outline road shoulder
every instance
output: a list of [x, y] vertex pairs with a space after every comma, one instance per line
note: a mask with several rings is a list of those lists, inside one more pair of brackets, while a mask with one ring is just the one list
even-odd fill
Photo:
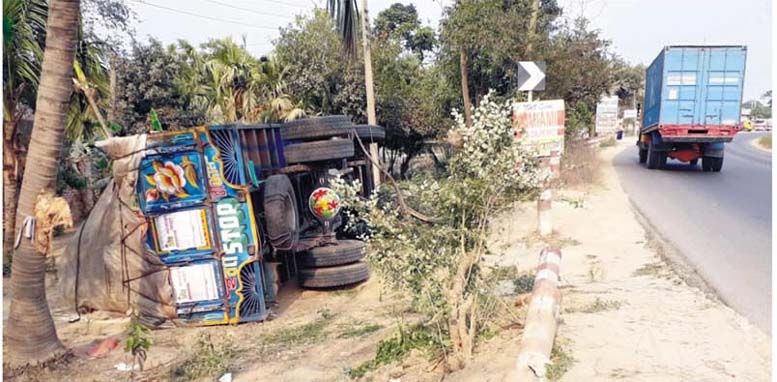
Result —
[[694, 279], [681, 268], [671, 265], [662, 257], [660, 248], [637, 219], [627, 196], [621, 188], [611, 160], [623, 147], [613, 147], [602, 151], [604, 161], [601, 186], [587, 193], [582, 203], [557, 203], [553, 204], [555, 228], [573, 245], [565, 246], [562, 273], [565, 283], [563, 295], [562, 324], [559, 328], [558, 342], [568, 349], [575, 361], [564, 376], [563, 381], [610, 380], [653, 381], [722, 380], [768, 380], [770, 367], [770, 338], [741, 316], [698, 287], [689, 285], [687, 281]]

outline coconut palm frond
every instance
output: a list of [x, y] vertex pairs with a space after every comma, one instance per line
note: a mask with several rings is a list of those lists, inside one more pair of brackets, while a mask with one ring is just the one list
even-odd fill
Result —
[[327, 7], [329, 15], [335, 23], [337, 29], [343, 43], [343, 49], [346, 54], [352, 57], [356, 57], [359, 26], [361, 22], [357, 3], [357, 0], [327, 0]]

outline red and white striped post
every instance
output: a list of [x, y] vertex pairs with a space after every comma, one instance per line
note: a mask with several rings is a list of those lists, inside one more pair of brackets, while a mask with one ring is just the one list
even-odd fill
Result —
[[553, 231], [552, 216], [552, 211], [553, 191], [551, 185], [553, 179], [560, 177], [560, 169], [561, 157], [559, 151], [552, 151], [550, 156], [540, 158], [540, 165], [544, 179], [541, 192], [538, 201], [538, 231], [541, 236], [546, 236], [551, 235]]
[[510, 378], [510, 382], [536, 382], [545, 380], [545, 367], [550, 361], [550, 357], [555, 337], [560, 308], [561, 295], [559, 289], [561, 252], [559, 248], [548, 247], [541, 251], [531, 297], [529, 304], [516, 367], [515, 378]]

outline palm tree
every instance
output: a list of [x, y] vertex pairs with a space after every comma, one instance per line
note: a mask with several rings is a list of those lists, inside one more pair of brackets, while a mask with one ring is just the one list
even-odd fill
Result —
[[[355, 57], [356, 33], [357, 26], [361, 23], [365, 74], [365, 83], [366, 91], [368, 124], [377, 125], [375, 107], [374, 85], [369, 34], [369, 22], [367, 0], [362, 0], [361, 14], [356, 0], [327, 0], [327, 6], [330, 16], [334, 19], [342, 40], [344, 49], [351, 57]], [[370, 143], [370, 155], [373, 159], [372, 173], [374, 186], [378, 186], [380, 182], [380, 170], [377, 164], [378, 160], [378, 147], [376, 143]]]
[[10, 254], [14, 239], [15, 215], [20, 167], [18, 159], [19, 147], [17, 126], [22, 117], [34, 107], [34, 97], [38, 84], [42, 54], [41, 45], [42, 36], [45, 32], [47, 9], [45, 1], [37, 0], [3, 0], [3, 7], [3, 167], [3, 181], [4, 237], [3, 241], [5, 250], [4, 261], [10, 260], [6, 254]]
[[[32, 216], [37, 197], [41, 192], [53, 189], [56, 180], [72, 87], [73, 64], [78, 37], [80, 0], [50, 0], [45, 48], [31, 141], [27, 159], [36, 166], [26, 166], [18, 205], [17, 216]], [[46, 298], [44, 272], [46, 258], [37, 252], [31, 240], [22, 240], [20, 247], [15, 251], [12, 267], [11, 290], [11, 302], [6, 339], [9, 351], [6, 361], [12, 367], [45, 363], [61, 356], [66, 351], [58, 337]], [[17, 223], [17, 231], [21, 228]]]

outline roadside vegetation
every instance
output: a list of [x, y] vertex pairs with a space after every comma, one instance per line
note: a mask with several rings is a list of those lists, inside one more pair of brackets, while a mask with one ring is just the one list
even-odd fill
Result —
[[[481, 260], [488, 251], [486, 244], [489, 219], [518, 201], [535, 197], [539, 180], [533, 159], [514, 142], [509, 104], [526, 96], [516, 88], [517, 62], [527, 57], [548, 62], [545, 99], [564, 99], [567, 109], [564, 185], [594, 182], [597, 166], [592, 151], [578, 142], [592, 134], [593, 111], [601, 93], [614, 92], [629, 105], [641, 90], [644, 68], [630, 65], [613, 53], [609, 44], [584, 18], [564, 19], [558, 2], [488, 1], [458, 2], [445, 9], [438, 31], [423, 24], [414, 6], [397, 3], [378, 14], [370, 28], [378, 123], [387, 129], [380, 157], [388, 174], [399, 181], [396, 189], [387, 185], [368, 200], [351, 200], [352, 221], [360, 221], [370, 229], [357, 234], [371, 243], [369, 260], [392, 289], [411, 297], [413, 309], [423, 317], [417, 326], [380, 346], [373, 363], [359, 370], [373, 369], [419, 347], [442, 358], [448, 371], [465, 367], [479, 341], [494, 334], [492, 323], [509, 309], [492, 293], [493, 285]], [[345, 114], [358, 124], [367, 122], [364, 57], [358, 52], [353, 60], [343, 58], [343, 43], [331, 15], [321, 8], [306, 12], [284, 27], [266, 58], [251, 54], [244, 43], [218, 37], [196, 46], [184, 40], [166, 45], [155, 39], [138, 40], [132, 27], [131, 3], [118, 0], [93, 0], [65, 9], [74, 16], [65, 45], [75, 47], [61, 62], [74, 62], [74, 67], [58, 68], [64, 83], [75, 81], [74, 93], [59, 95], [61, 121], [49, 134], [30, 141], [32, 118], [41, 105], [37, 102], [47, 36], [46, 31], [49, 2], [34, 0], [4, 0], [4, 155], [5, 264], [10, 264], [17, 207], [32, 207], [34, 195], [20, 192], [27, 173], [55, 185], [74, 207], [76, 220], [84, 218], [110, 179], [111, 164], [93, 143], [106, 137], [175, 130], [208, 123], [239, 122], [245, 123], [282, 122], [306, 116]], [[9, 336], [18, 365], [49, 362], [54, 354], [65, 353], [45, 303], [27, 314], [11, 314], [10, 328], [23, 322], [15, 317], [32, 317], [28, 322], [46, 322], [46, 329], [33, 345]], [[174, 372], [192, 379], [230, 369], [215, 358], [227, 358], [236, 350], [218, 345], [222, 340], [203, 338]], [[263, 344], [270, 348], [319, 341], [331, 334], [331, 318], [324, 311], [315, 322], [268, 336]], [[27, 153], [40, 150], [60, 159], [58, 168], [44, 171], [35, 166], [27, 168]], [[136, 341], [127, 349], [135, 357], [141, 357], [152, 342], [141, 328], [135, 328]], [[43, 277], [15, 283], [34, 292], [38, 302], [45, 301]], [[381, 329], [376, 325], [366, 324], [344, 331], [346, 337], [364, 336]], [[422, 156], [433, 163], [432, 170], [414, 173], [411, 164]], [[528, 280], [518, 277], [515, 290], [529, 290]], [[340, 185], [344, 196], [358, 185]], [[22, 248], [25, 258], [35, 260], [31, 249]], [[50, 148], [34, 143], [49, 142]]]
[[766, 150], [771, 151], [772, 149], [772, 134], [768, 134], [764, 136], [757, 139], [757, 145], [762, 148]]

